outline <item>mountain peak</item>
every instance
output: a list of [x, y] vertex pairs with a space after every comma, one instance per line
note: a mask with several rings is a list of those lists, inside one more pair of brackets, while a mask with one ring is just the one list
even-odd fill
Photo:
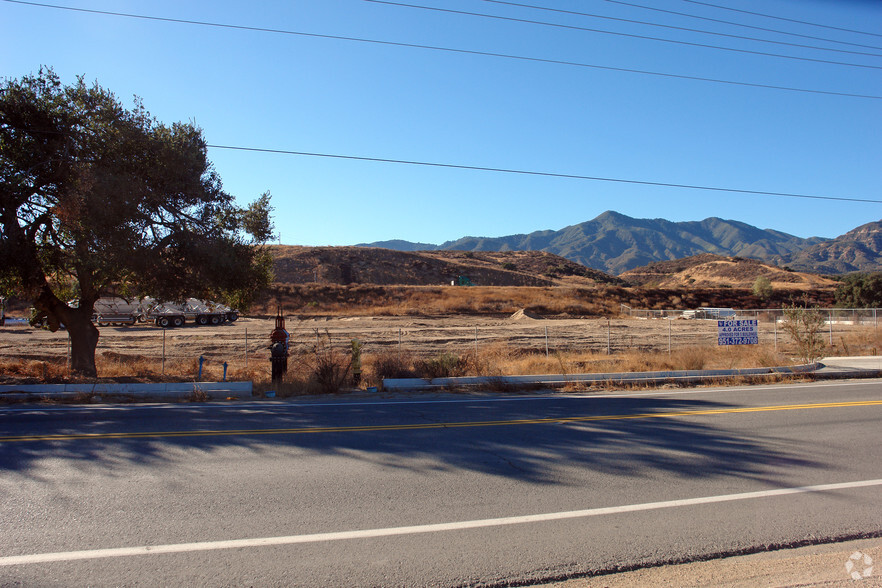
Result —
[[882, 270], [882, 221], [865, 224], [834, 240], [813, 237], [806, 239], [771, 229], [761, 229], [743, 222], [712, 217], [699, 221], [676, 222], [663, 219], [637, 219], [612, 210], [607, 210], [592, 220], [559, 229], [490, 238], [466, 237], [437, 246], [422, 247], [396, 242], [370, 244], [401, 250], [430, 249], [469, 251], [543, 251], [556, 254], [594, 269], [615, 275], [654, 262], [672, 260], [708, 253], [724, 256], [748, 258], [775, 265], [825, 273]]

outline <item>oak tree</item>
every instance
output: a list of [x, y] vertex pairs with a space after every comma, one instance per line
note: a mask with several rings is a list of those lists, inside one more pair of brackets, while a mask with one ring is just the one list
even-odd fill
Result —
[[70, 334], [72, 371], [95, 377], [95, 354], [99, 333], [91, 320], [96, 299], [111, 293], [133, 296], [147, 294], [163, 300], [181, 300], [187, 297], [213, 298], [245, 305], [271, 279], [271, 260], [263, 245], [272, 238], [270, 195], [266, 193], [246, 207], [237, 206], [207, 157], [207, 146], [201, 130], [192, 123], [161, 124], [136, 99], [133, 107], [127, 110], [110, 91], [79, 78], [73, 85], [64, 85], [52, 70], [43, 69], [37, 74], [0, 83], [0, 279], [32, 300], [37, 314], [55, 331], [63, 325]]

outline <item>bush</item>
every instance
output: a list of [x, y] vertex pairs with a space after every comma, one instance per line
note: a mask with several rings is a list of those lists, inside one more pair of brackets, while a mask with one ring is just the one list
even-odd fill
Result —
[[430, 379], [448, 377], [454, 377], [462, 375], [467, 361], [457, 355], [452, 353], [444, 353], [428, 360], [419, 362], [417, 366], [417, 371], [422, 373], [422, 377]]
[[790, 336], [796, 346], [797, 355], [804, 363], [808, 364], [822, 357], [826, 346], [822, 336], [822, 332], [826, 323], [826, 316], [818, 307], [809, 308], [806, 304], [803, 308], [794, 304], [783, 309], [784, 317], [783, 328]]
[[850, 308], [869, 308], [882, 306], [882, 273], [872, 273], [868, 274], [858, 273], [846, 275], [837, 287], [835, 293], [836, 306]]
[[315, 354], [312, 364], [312, 370], [307, 386], [309, 390], [324, 394], [330, 394], [339, 392], [347, 382], [351, 366], [351, 359], [348, 355], [339, 353], [331, 346], [329, 340], [327, 343], [321, 338], [316, 347]]
[[412, 361], [409, 354], [402, 355], [399, 351], [384, 351], [382, 353], [370, 356], [365, 359], [366, 365], [367, 378], [374, 383], [378, 384], [384, 379], [417, 377], [417, 375], [411, 366]]
[[773, 291], [771, 282], [767, 276], [758, 276], [753, 285], [752, 290], [753, 294], [758, 298], [765, 301], [771, 297]]

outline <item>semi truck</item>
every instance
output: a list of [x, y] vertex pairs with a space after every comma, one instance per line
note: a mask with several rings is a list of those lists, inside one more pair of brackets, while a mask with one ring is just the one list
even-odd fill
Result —
[[165, 302], [151, 305], [143, 317], [145, 321], [152, 322], [161, 327], [180, 327], [188, 321], [198, 325], [217, 325], [228, 321], [233, 322], [239, 318], [238, 311], [234, 310], [227, 306], [208, 301], [204, 301], [189, 297], [184, 303], [175, 303]]
[[183, 303], [159, 302], [152, 298], [148, 297], [130, 301], [120, 297], [104, 297], [95, 302], [92, 320], [100, 326], [119, 326], [150, 322], [161, 327], [179, 327], [189, 322], [199, 325], [217, 325], [227, 321], [232, 322], [239, 318], [239, 311], [222, 304], [190, 298]]

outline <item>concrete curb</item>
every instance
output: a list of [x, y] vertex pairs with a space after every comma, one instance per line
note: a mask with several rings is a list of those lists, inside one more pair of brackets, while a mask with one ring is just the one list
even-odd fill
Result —
[[223, 397], [251, 397], [253, 392], [253, 382], [198, 382], [143, 384], [102, 383], [94, 384], [50, 384], [28, 385], [0, 385], [0, 398], [8, 400], [57, 399], [70, 399], [85, 395], [162, 398], [172, 398], [176, 399], [187, 398], [195, 393], [204, 392], [209, 399]]
[[529, 376], [461, 377], [426, 379], [415, 378], [387, 379], [383, 380], [383, 390], [390, 391], [421, 390], [440, 388], [482, 386], [524, 387], [529, 386], [559, 386], [575, 383], [610, 382], [615, 383], [658, 383], [673, 382], [692, 383], [723, 378], [780, 374], [795, 374], [815, 372], [822, 366], [818, 362], [799, 366], [724, 370], [685, 370], [675, 371], [604, 373], [596, 374], [556, 374]]

